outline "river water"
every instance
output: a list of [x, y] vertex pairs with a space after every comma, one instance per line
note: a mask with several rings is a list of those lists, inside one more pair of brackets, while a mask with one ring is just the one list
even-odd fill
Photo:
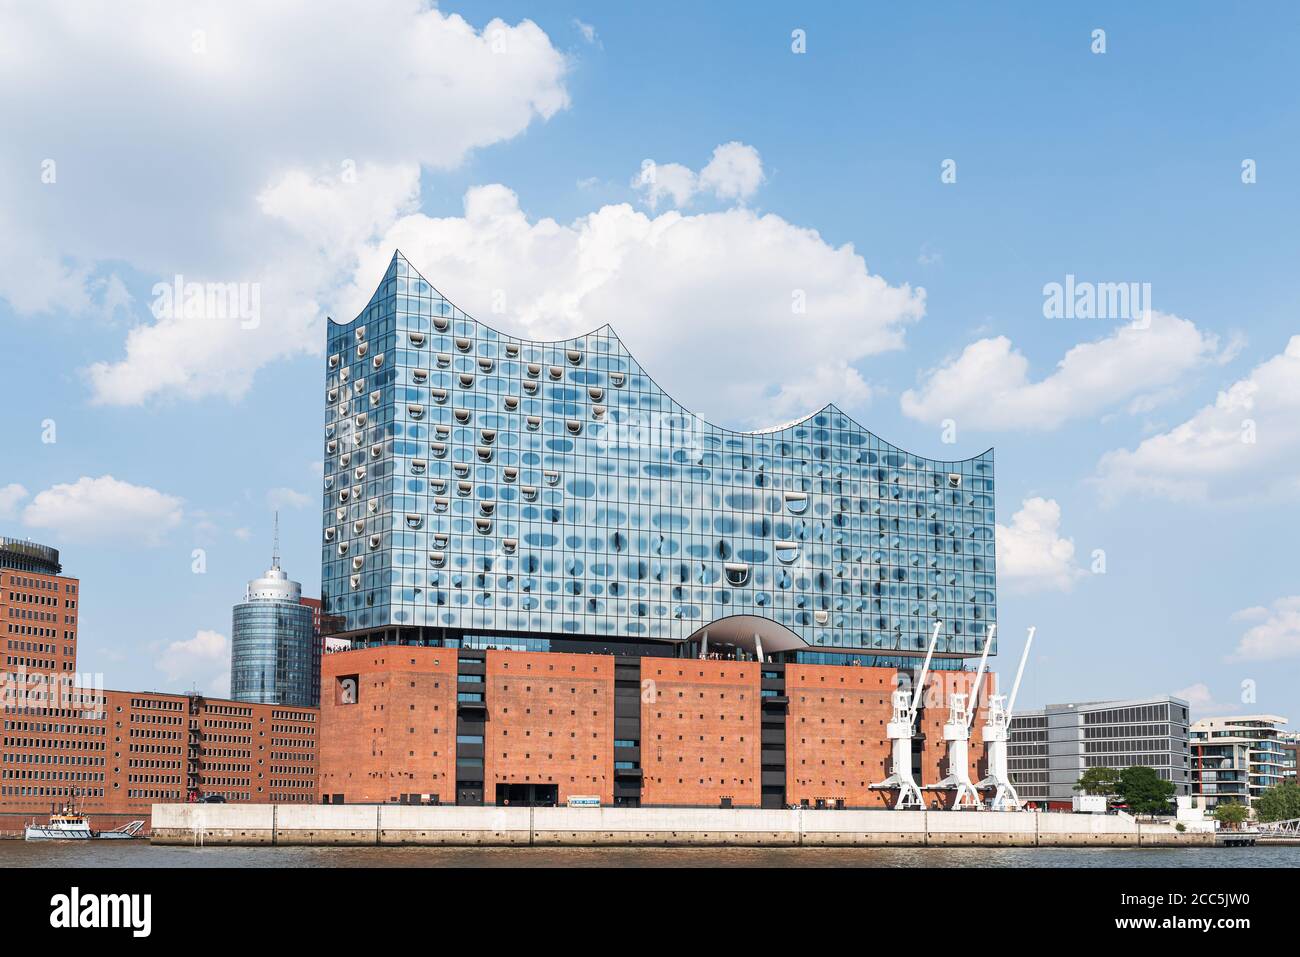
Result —
[[1107, 848], [702, 848], [379, 847], [194, 847], [154, 846], [145, 841], [100, 841], [33, 843], [0, 840], [0, 869], [23, 867], [120, 867], [139, 868], [268, 867], [272, 868], [457, 867], [728, 867], [761, 868], [800, 867], [902, 867], [1114, 868], [1135, 867], [1300, 867], [1300, 846], [1263, 846], [1234, 848], [1125, 849]]

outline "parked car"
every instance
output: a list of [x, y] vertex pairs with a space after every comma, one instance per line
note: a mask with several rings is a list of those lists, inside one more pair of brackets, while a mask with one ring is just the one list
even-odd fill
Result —
[[197, 803], [208, 803], [223, 804], [227, 802], [224, 796], [217, 794], [202, 796]]

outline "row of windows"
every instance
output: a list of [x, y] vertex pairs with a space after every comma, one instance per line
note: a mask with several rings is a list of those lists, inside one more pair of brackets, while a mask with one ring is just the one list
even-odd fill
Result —
[[73, 581], [61, 581], [51, 577], [33, 578], [22, 575], [9, 573], [8, 575], [0, 574], [0, 587], [7, 584], [11, 587], [32, 590], [62, 592], [66, 594], [76, 594], [78, 590], [77, 584]]
[[[1124, 754], [1122, 763], [1126, 766], [1150, 766], [1158, 769], [1167, 768], [1171, 765], [1185, 765], [1187, 761], [1186, 757], [1173, 755], [1167, 751], [1156, 753], [1128, 753]], [[1083, 756], [1083, 763], [1085, 768], [1100, 767], [1114, 767], [1116, 762], [1114, 756]], [[1167, 776], [1167, 769], [1162, 776]]]
[[4, 753], [3, 763], [12, 764], [57, 765], [61, 764], [74, 765], [101, 766], [105, 764], [105, 759], [100, 757], [60, 754], [42, 754]]
[[1185, 746], [1166, 738], [1135, 739], [1131, 738], [1086, 742], [1084, 747], [1085, 753], [1096, 754], [1114, 754], [1127, 753], [1132, 751], [1163, 750], [1185, 750]]
[[[1169, 721], [1171, 706], [1167, 703], [1155, 704], [1084, 712], [1084, 725]], [[1187, 719], [1186, 709], [1175, 705], [1173, 718], [1185, 724]]]

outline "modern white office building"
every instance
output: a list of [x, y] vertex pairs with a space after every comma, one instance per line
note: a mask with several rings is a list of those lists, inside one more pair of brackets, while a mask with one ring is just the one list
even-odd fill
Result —
[[1270, 714], [1206, 717], [1197, 721], [1190, 728], [1193, 793], [1202, 799], [1208, 811], [1219, 804], [1233, 802], [1250, 806], [1266, 789], [1281, 784], [1284, 778], [1295, 775], [1295, 745], [1282, 729], [1288, 718]]
[[1013, 719], [1008, 750], [1008, 770], [1021, 799], [1042, 806], [1068, 806], [1075, 795], [1074, 786], [1087, 768], [1108, 767], [1119, 770], [1134, 766], [1151, 766], [1164, 779], [1174, 782], [1178, 796], [1191, 794], [1189, 747], [1189, 703], [1169, 695], [1133, 700], [1054, 704], [1036, 710], [1019, 710]]

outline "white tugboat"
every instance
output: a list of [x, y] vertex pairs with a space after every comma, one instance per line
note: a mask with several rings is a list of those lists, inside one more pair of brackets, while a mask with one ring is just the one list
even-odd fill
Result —
[[114, 830], [96, 833], [91, 830], [88, 818], [69, 804], [53, 813], [47, 825], [42, 825], [32, 822], [25, 827], [25, 839], [29, 841], [42, 840], [132, 839], [138, 837], [138, 832], [143, 828], [144, 821], [133, 821]]
[[40, 825], [33, 822], [25, 827], [25, 839], [29, 841], [36, 840], [80, 840], [92, 838], [89, 822], [85, 815], [67, 806], [51, 814], [48, 825]]

